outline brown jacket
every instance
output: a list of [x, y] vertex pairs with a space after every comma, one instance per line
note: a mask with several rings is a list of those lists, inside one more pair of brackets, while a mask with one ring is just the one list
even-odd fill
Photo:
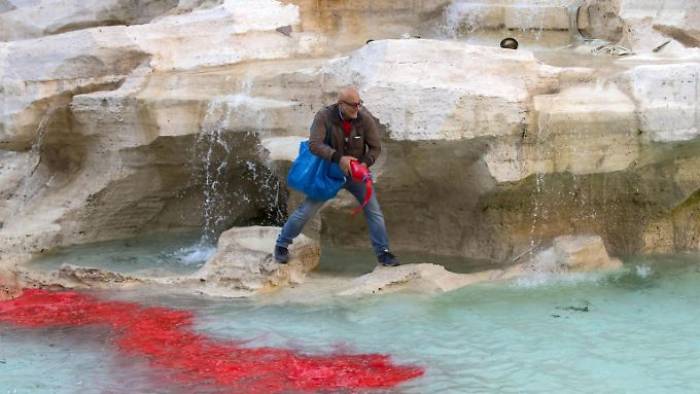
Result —
[[[381, 144], [378, 129], [373, 117], [364, 107], [360, 108], [357, 119], [352, 120], [352, 130], [346, 142], [342, 126], [338, 104], [334, 104], [326, 107], [317, 113], [311, 126], [310, 131], [309, 147], [311, 152], [325, 159], [338, 163], [341, 157], [345, 155], [353, 156], [368, 166], [373, 165], [381, 153]], [[327, 133], [331, 134], [330, 146], [325, 143]]]

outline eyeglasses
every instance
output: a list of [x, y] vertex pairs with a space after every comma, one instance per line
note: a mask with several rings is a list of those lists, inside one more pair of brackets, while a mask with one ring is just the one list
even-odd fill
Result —
[[346, 102], [348, 101], [341, 100], [340, 102], [351, 107], [359, 108], [363, 105], [363, 101], [361, 99], [360, 101], [355, 103], [351, 102]]

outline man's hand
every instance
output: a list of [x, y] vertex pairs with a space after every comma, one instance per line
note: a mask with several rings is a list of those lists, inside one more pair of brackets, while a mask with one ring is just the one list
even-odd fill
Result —
[[351, 156], [342, 156], [340, 160], [339, 159], [339, 164], [341, 169], [346, 175], [350, 176], [350, 165], [351, 161], [356, 160], [358, 160]]

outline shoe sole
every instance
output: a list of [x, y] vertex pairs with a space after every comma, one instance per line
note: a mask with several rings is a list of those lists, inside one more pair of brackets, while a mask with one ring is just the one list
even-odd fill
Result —
[[286, 264], [289, 262], [289, 258], [282, 260], [278, 259], [278, 257], [273, 254], [270, 254], [268, 258], [272, 258], [276, 263], [282, 264]]

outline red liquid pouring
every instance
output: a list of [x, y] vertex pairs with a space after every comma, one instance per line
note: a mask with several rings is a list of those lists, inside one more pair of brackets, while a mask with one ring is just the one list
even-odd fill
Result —
[[350, 162], [350, 173], [353, 180], [357, 182], [361, 182], [365, 184], [365, 190], [364, 199], [360, 206], [356, 208], [351, 212], [353, 216], [361, 212], [363, 208], [367, 205], [373, 193], [373, 182], [371, 176], [370, 170], [365, 166], [355, 159]]
[[277, 393], [295, 391], [307, 391], [350, 390], [392, 387], [423, 374], [423, 368], [394, 365], [386, 355], [374, 354], [318, 356], [304, 355], [292, 350], [268, 347], [256, 348], [245, 348], [234, 342], [215, 340], [192, 331], [192, 314], [187, 311], [140, 306], [134, 303], [115, 301], [104, 301], [76, 292], [51, 292], [43, 290], [25, 290], [19, 298], [0, 302], [0, 321], [20, 326], [33, 328], [97, 325], [106, 325], [112, 329], [115, 343], [119, 350], [131, 355], [147, 357], [153, 365], [176, 371], [178, 381], [225, 388], [237, 393]]

